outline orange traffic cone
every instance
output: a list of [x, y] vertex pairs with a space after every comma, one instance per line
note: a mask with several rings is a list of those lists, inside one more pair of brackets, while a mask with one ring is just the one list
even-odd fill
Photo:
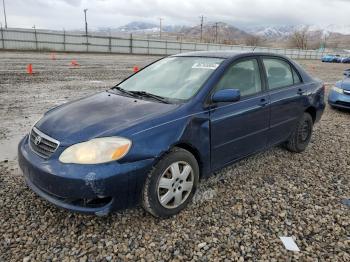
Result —
[[133, 69], [134, 74], [135, 73], [139, 71], [139, 67], [138, 66], [134, 66]]
[[32, 64], [28, 64], [27, 67], [27, 71], [26, 69], [27, 73], [28, 74], [32, 75], [33, 73], [33, 71]]
[[71, 61], [71, 65], [74, 66], [79, 66], [79, 65], [75, 59]]
[[55, 53], [51, 53], [51, 60], [56, 60], [56, 58]]

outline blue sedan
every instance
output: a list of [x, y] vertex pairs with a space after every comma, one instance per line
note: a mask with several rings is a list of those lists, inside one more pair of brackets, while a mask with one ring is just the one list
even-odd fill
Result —
[[59, 106], [45, 113], [19, 144], [18, 153], [19, 164], [29, 187], [41, 197], [58, 206], [69, 210], [105, 216], [111, 211], [132, 206], [141, 203], [145, 210], [157, 217], [167, 217], [178, 213], [190, 202], [201, 179], [243, 158], [281, 143], [291, 152], [303, 152], [310, 141], [314, 124], [320, 119], [324, 109], [324, 85], [313, 78], [297, 64], [284, 56], [261, 53], [239, 53], [224, 51], [220, 52], [196, 52], [171, 56], [159, 60], [128, 78], [109, 90]]
[[335, 86], [331, 89], [329, 93], [328, 100], [329, 105], [333, 107], [338, 108], [350, 109], [350, 69], [344, 71], [344, 75], [345, 77], [343, 80], [336, 82]]
[[321, 61], [324, 62], [329, 62], [331, 63], [340, 62], [340, 56], [338, 55], [326, 55], [322, 57]]

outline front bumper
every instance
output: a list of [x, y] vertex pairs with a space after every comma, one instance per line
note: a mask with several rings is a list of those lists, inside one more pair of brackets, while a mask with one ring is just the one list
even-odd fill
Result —
[[49, 159], [45, 160], [34, 153], [30, 148], [28, 142], [28, 135], [21, 140], [18, 149], [18, 157], [19, 165], [23, 172], [27, 185], [40, 196], [55, 205], [72, 211], [100, 215], [106, 215], [114, 210], [121, 209], [134, 205], [139, 201], [142, 188], [144, 181], [154, 162], [154, 159], [141, 160], [130, 163], [120, 163], [116, 162], [94, 165], [62, 164], [58, 159], [59, 152], [57, 152]]
[[341, 94], [332, 90], [329, 93], [328, 98], [328, 102], [331, 106], [335, 107], [340, 108], [350, 109], [350, 94]]

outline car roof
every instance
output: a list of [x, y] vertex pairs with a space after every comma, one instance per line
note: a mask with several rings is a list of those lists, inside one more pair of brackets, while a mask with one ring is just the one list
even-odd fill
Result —
[[256, 52], [250, 51], [252, 52], [240, 51], [225, 50], [221, 50], [219, 51], [202, 51], [188, 52], [174, 55], [172, 56], [179, 57], [200, 57], [221, 58], [225, 59], [229, 58], [240, 57], [246, 56], [257, 55], [276, 56], [286, 58], [285, 56], [273, 53], [260, 52]]

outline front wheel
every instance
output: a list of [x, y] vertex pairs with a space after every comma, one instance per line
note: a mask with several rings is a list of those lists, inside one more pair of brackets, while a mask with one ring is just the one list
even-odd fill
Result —
[[304, 151], [308, 145], [310, 141], [313, 129], [313, 120], [310, 114], [305, 112], [298, 122], [289, 139], [286, 143], [286, 148], [291, 151], [293, 152], [297, 152], [298, 153]]
[[192, 198], [198, 184], [199, 178], [199, 169], [198, 164], [194, 156], [186, 150], [179, 148], [175, 148], [164, 156], [154, 167], [148, 175], [144, 185], [142, 197], [142, 203], [145, 210], [157, 217], [168, 217], [176, 214], [186, 207], [189, 202]]

